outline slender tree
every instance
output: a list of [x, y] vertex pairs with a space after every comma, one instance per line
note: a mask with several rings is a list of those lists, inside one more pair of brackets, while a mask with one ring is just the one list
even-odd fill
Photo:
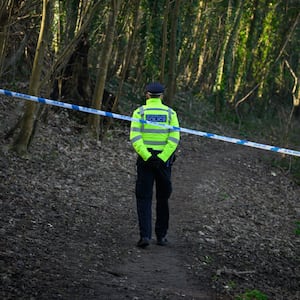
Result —
[[1, 77], [4, 65], [5, 54], [6, 44], [8, 39], [9, 25], [12, 11], [13, 7], [13, 1], [11, 0], [3, 0], [0, 5], [0, 77]]
[[114, 103], [111, 111], [115, 111], [117, 107], [119, 100], [121, 96], [123, 87], [130, 64], [131, 57], [135, 42], [138, 29], [139, 21], [139, 17], [140, 13], [139, 12], [140, 4], [140, 0], [136, 0], [132, 1], [134, 5], [133, 8], [133, 15], [132, 30], [129, 38], [128, 45], [127, 49], [120, 76], [120, 81], [117, 95], [116, 95]]
[[[48, 20], [49, 22], [49, 0], [43, 0], [42, 16], [39, 36], [37, 44], [29, 87], [29, 94], [39, 96], [39, 84], [43, 65], [45, 50], [47, 43], [47, 31], [49, 28]], [[34, 123], [36, 115], [38, 105], [34, 102], [29, 101], [25, 103], [25, 110], [21, 120], [19, 133], [14, 141], [13, 148], [18, 154], [23, 155], [27, 153], [30, 143], [34, 128]]]
[[162, 82], [162, 84], [165, 80], [165, 69], [167, 52], [167, 48], [168, 26], [168, 22], [169, 18], [168, 17], [170, 9], [170, 0], [166, 0], [165, 4], [164, 13], [163, 29], [162, 34], [162, 48], [161, 53], [160, 72], [160, 82]]
[[178, 58], [177, 53], [177, 33], [179, 18], [180, 2], [182, 1], [178, 0], [175, 0], [175, 2], [171, 12], [172, 17], [171, 22], [170, 44], [169, 45], [169, 58], [168, 79], [166, 97], [166, 102], [168, 105], [172, 105], [174, 98], [176, 87], [176, 80], [177, 76], [176, 72], [177, 58]]
[[232, 4], [232, 0], [228, 0], [228, 4], [227, 13], [225, 24], [225, 34], [220, 53], [217, 70], [216, 73], [216, 77], [215, 82], [213, 87], [213, 91], [215, 95], [215, 110], [216, 114], [221, 112], [224, 105], [224, 81], [223, 83], [224, 69], [225, 56], [227, 49], [232, 30], [232, 9], [233, 11]]
[[[110, 60], [115, 33], [116, 23], [118, 15], [119, 10], [122, 0], [111, 0], [111, 9], [108, 18], [106, 31], [105, 38], [100, 56], [99, 57], [99, 62], [101, 62], [101, 67], [98, 71], [97, 79], [92, 101], [92, 107], [99, 110], [102, 105], [102, 99]], [[89, 115], [89, 127], [91, 135], [97, 139], [99, 139], [100, 135], [100, 117], [97, 115]]]
[[[131, 61], [131, 58], [134, 47], [135, 42], [139, 24], [140, 22], [140, 0], [132, 0], [133, 5], [132, 10], [132, 18], [132, 22], [129, 26], [131, 29], [129, 34], [128, 43], [125, 53], [125, 58], [123, 59], [123, 63], [121, 67], [120, 78], [119, 83], [118, 90], [116, 95], [111, 109], [113, 112], [117, 110], [118, 104], [123, 92], [123, 88], [126, 78], [128, 78], [128, 73]], [[104, 138], [106, 133], [110, 127], [113, 121], [110, 117], [106, 123], [100, 121], [100, 127], [102, 126], [104, 128], [100, 128], [101, 133], [101, 138]]]

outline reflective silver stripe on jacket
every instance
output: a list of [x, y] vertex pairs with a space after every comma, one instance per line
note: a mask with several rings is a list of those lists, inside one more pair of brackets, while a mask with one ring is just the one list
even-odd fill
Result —
[[151, 133], [160, 133], [164, 134], [169, 133], [169, 129], [148, 129], [142, 128], [142, 129], [135, 127], [134, 126], [131, 130], [132, 132], [136, 132]]
[[144, 144], [147, 145], [165, 145], [168, 143], [165, 141], [150, 141], [144, 140]]
[[140, 134], [139, 136], [135, 136], [135, 137], [131, 139], [132, 144], [133, 143], [143, 138], [142, 137]]
[[179, 139], [172, 137], [168, 137], [168, 141], [169, 140], [175, 143], [176, 144], [180, 143], [179, 142]]
[[[155, 145], [165, 145], [167, 142], [150, 141], [144, 141], [145, 144], [150, 145], [148, 144]], [[176, 144], [180, 143], [179, 142], [179, 139], [172, 137], [169, 136], [168, 139], [169, 140], [175, 143]], [[132, 144], [133, 143], [141, 139], [143, 138], [141, 137], [143, 136], [139, 135], [131, 139]]]

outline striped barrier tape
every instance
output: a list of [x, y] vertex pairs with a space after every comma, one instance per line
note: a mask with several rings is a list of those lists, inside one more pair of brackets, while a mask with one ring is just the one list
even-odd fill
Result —
[[127, 116], [95, 109], [62, 102], [39, 97], [29, 95], [10, 91], [8, 90], [0, 89], [0, 94], [8, 96], [41, 103], [60, 107], [83, 112], [94, 114], [117, 119], [128, 121], [135, 121], [140, 122], [146, 124], [150, 124], [183, 132], [208, 138], [222, 141], [241, 145], [275, 152], [300, 157], [300, 151], [273, 146], [234, 138], [228, 137], [206, 132], [190, 129], [161, 124], [145, 120], [137, 119]]

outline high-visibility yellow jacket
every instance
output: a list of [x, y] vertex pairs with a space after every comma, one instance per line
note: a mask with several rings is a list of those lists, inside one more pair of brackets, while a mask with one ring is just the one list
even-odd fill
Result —
[[[150, 124], [146, 124], [135, 121], [131, 121], [130, 140], [136, 152], [146, 161], [150, 158], [152, 154], [149, 150], [150, 149], [161, 151], [157, 156], [163, 161], [166, 162], [171, 156], [177, 148], [180, 138], [180, 134], [179, 130], [166, 128]], [[146, 105], [144, 105], [135, 110], [132, 117], [136, 119], [140, 119], [173, 126], [178, 128], [179, 124], [176, 112], [174, 110], [163, 104], [160, 98], [151, 98], [146, 101]]]

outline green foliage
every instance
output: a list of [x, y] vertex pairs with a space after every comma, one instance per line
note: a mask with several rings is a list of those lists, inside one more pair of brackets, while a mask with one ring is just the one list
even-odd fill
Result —
[[209, 256], [205, 255], [202, 260], [205, 265], [208, 265], [212, 263], [213, 259], [211, 256]]
[[[299, 26], [294, 26], [298, 13], [294, 1], [261, 0], [257, 1], [231, 1], [221, 0], [202, 1], [181, 1], [178, 22], [177, 49], [177, 93], [184, 90], [201, 92], [201, 101], [191, 97], [180, 103], [176, 103], [177, 109], [190, 124], [211, 121], [225, 122], [236, 128], [242, 120], [242, 132], [246, 134], [253, 129], [260, 133], [262, 125], [264, 131], [268, 127], [270, 118], [291, 104], [294, 79], [284, 63], [285, 58], [294, 72], [299, 74]], [[129, 68], [124, 82], [134, 85], [136, 94], [140, 94], [139, 88], [151, 79], [159, 79], [162, 48], [162, 27], [165, 21], [168, 23], [167, 47], [170, 42], [170, 28], [174, 1], [171, 1], [171, 10], [167, 20], [164, 20], [165, 0], [141, 0], [138, 7], [136, 0], [124, 2], [119, 13], [112, 54], [110, 58], [107, 85], [115, 78], [119, 79], [120, 71], [124, 66], [126, 51], [131, 37], [135, 32], [134, 45], [128, 62]], [[19, 11], [14, 10], [9, 24], [16, 24], [16, 32], [13, 39], [7, 34], [7, 41], [0, 41], [6, 48], [2, 56], [3, 66], [8, 66], [5, 75], [5, 82], [15, 82], [28, 80], [33, 54], [38, 32], [39, 14], [34, 13], [41, 6], [36, 0], [36, 6], [22, 5]], [[81, 23], [85, 21], [85, 10], [94, 6], [78, 0], [62, 1], [54, 0], [53, 7], [52, 39], [48, 47], [46, 70], [51, 70], [51, 66], [55, 66], [57, 56], [52, 56], [53, 50], [59, 52], [66, 48]], [[94, 79], [102, 63], [98, 59], [102, 50], [108, 13], [111, 5], [111, 1], [102, 1], [88, 27], [90, 48], [89, 53], [89, 76]], [[233, 109], [236, 102], [248, 95], [239, 108], [240, 117]], [[28, 32], [29, 39], [26, 45], [20, 45], [24, 37], [24, 32]], [[133, 25], [132, 19], [135, 14], [139, 16], [137, 25]], [[18, 57], [13, 54], [24, 48], [24, 55]], [[167, 52], [165, 73], [168, 68], [170, 51]], [[224, 65], [220, 64], [223, 49], [225, 49]], [[216, 104], [220, 105], [220, 113], [216, 115]], [[217, 72], [221, 72], [220, 81], [216, 81]], [[134, 104], [135, 97], [131, 97], [129, 106]], [[207, 108], [201, 109], [203, 98]], [[284, 124], [286, 120], [281, 119], [277, 124]], [[67, 62], [61, 62], [59, 68]], [[213, 93], [214, 85], [217, 92]], [[195, 108], [200, 112], [195, 114]]]
[[[280, 116], [275, 109], [276, 108], [264, 110], [264, 113], [257, 109], [257, 105], [250, 102], [245, 102], [240, 110], [241, 114], [241, 119], [239, 119], [234, 109], [226, 105], [221, 114], [215, 115], [213, 106], [210, 98], [206, 98], [199, 94], [194, 95], [190, 93], [185, 93], [177, 96], [174, 107], [177, 111], [181, 122], [182, 127], [188, 127], [205, 131], [209, 130], [218, 133], [220, 128], [224, 126], [231, 129], [235, 132], [234, 137], [287, 148], [296, 149], [300, 146], [299, 141], [299, 130], [295, 123], [289, 134], [289, 146], [286, 145], [286, 125]], [[289, 156], [284, 157], [279, 154], [270, 162], [275, 167], [281, 170], [288, 175], [298, 184], [300, 184], [300, 158]]]
[[299, 236], [300, 236], [300, 221], [296, 221], [295, 223], [296, 225], [295, 234]]
[[243, 294], [236, 297], [235, 299], [238, 300], [268, 300], [268, 297], [263, 293], [258, 290], [254, 289], [255, 290], [248, 291]]
[[232, 290], [235, 289], [237, 285], [235, 281], [231, 280], [230, 280], [227, 285], [228, 290]]
[[143, 1], [142, 4], [144, 14], [142, 31], [140, 33], [141, 38], [144, 38], [145, 46], [145, 55], [144, 59], [145, 65], [145, 71], [142, 75], [145, 77], [145, 81], [155, 80], [155, 79], [159, 78], [160, 70], [159, 71], [161, 53], [162, 35], [162, 30], [163, 19], [160, 17], [163, 15], [164, 1], [160, 0], [161, 1]]

